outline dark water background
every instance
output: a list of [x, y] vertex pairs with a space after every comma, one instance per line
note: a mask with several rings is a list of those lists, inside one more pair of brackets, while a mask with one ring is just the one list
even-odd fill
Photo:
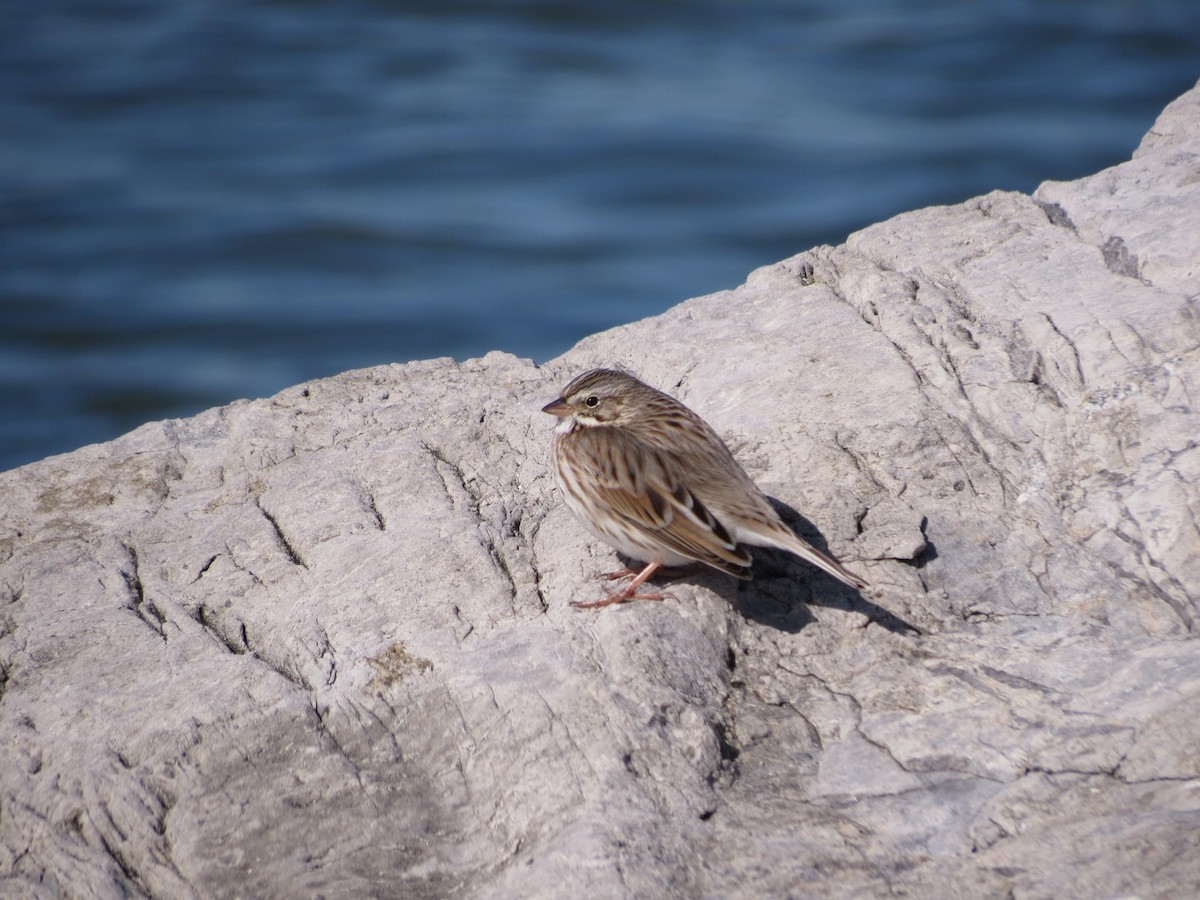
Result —
[[682, 299], [737, 285], [749, 271], [913, 207], [959, 201], [995, 188], [1031, 191], [1043, 180], [1077, 178], [1126, 159], [1163, 106], [1200, 78], [1200, 2], [1185, 0], [848, 0], [695, 2], [331, 2], [319, 0], [8, 0], [0, 5], [0, 470], [112, 437], [148, 420], [181, 415], [351, 368], [442, 355], [464, 358], [497, 348], [545, 361], [595, 330], [662, 311]]

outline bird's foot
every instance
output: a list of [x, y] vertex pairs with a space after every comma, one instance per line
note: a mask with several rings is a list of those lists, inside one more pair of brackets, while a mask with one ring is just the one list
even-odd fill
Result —
[[645, 593], [623, 591], [612, 593], [593, 601], [572, 601], [569, 605], [578, 609], [595, 609], [636, 600], [644, 600], [661, 601], [668, 598], [675, 599], [674, 595], [667, 592]]
[[[607, 594], [603, 597], [593, 601], [574, 601], [569, 604], [573, 607], [580, 609], [594, 609], [635, 600], [648, 600], [661, 601], [669, 597], [675, 599], [669, 592], [638, 592], [641, 585], [662, 567], [657, 563], [650, 563], [638, 573], [632, 582], [619, 591]], [[605, 575], [606, 581], [632, 574], [634, 570], [628, 568], [622, 571]]]

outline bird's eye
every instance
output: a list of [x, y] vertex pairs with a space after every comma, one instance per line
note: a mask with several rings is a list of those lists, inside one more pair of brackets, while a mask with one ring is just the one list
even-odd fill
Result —
[[584, 404], [590, 408], [593, 408], [597, 406], [599, 402], [599, 398], [594, 395], [587, 397]]

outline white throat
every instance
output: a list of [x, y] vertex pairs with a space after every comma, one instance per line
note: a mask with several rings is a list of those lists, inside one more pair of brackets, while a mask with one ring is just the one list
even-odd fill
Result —
[[568, 434], [580, 427], [600, 427], [602, 423], [592, 417], [576, 413], [562, 419], [555, 429], [555, 433], [562, 434]]

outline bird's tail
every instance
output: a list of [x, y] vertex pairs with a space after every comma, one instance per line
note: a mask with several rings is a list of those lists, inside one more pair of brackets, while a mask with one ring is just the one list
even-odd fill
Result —
[[776, 547], [790, 552], [820, 569], [850, 587], [861, 590], [869, 586], [867, 582], [844, 567], [837, 561], [813, 547], [785, 527], [756, 535], [763, 545]]

